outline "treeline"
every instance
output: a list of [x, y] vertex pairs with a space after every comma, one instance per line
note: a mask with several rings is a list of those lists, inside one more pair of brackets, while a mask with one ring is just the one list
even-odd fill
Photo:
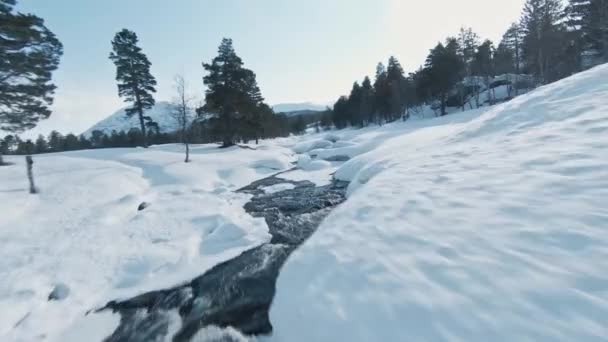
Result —
[[[343, 128], [348, 126], [361, 127], [374, 123], [378, 124], [409, 118], [411, 112], [428, 105], [439, 115], [447, 115], [447, 107], [472, 108], [496, 102], [494, 88], [503, 85], [508, 87], [508, 99], [533, 87], [553, 82], [598, 64], [608, 62], [608, 0], [572, 0], [566, 5], [560, 0], [526, 0], [520, 21], [511, 25], [497, 45], [490, 40], [482, 40], [471, 28], [462, 28], [456, 36], [449, 37], [432, 48], [424, 64], [417, 70], [406, 74], [396, 57], [391, 57], [386, 66], [382, 63], [377, 66], [374, 81], [366, 76], [361, 83], [354, 83], [349, 95], [340, 97], [334, 106], [332, 115], [321, 122], [320, 126]], [[480, 94], [485, 91], [485, 98], [480, 98]]]
[[[87, 149], [133, 147], [142, 146], [144, 142], [141, 130], [137, 128], [133, 128], [128, 131], [113, 131], [109, 134], [96, 130], [89, 136], [82, 135], [78, 136], [71, 133], [64, 135], [54, 130], [47, 136], [40, 135], [35, 139], [22, 139], [17, 135], [10, 134], [0, 139], [0, 154], [9, 155], [23, 155], [82, 150]], [[275, 114], [275, 118], [263, 121], [262, 130], [265, 136], [280, 137], [303, 133], [308, 125], [317, 121], [320, 115], [288, 117], [283, 114]], [[204, 120], [195, 121], [189, 125], [185, 133], [189, 142], [193, 144], [206, 144], [221, 141], [221, 136], [216, 132], [212, 121]], [[157, 130], [148, 130], [146, 141], [150, 144], [155, 145], [175, 143], [183, 143], [182, 132], [178, 131], [169, 133], [164, 133]], [[240, 142], [246, 142], [252, 139], [244, 139]]]

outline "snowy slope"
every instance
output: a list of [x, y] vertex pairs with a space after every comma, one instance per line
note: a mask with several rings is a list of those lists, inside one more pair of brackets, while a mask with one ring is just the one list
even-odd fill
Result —
[[[166, 145], [145, 149], [133, 148], [84, 151], [35, 156], [36, 182], [41, 191], [39, 195], [28, 195], [23, 157], [10, 156], [6, 158], [15, 165], [0, 168], [0, 242], [0, 341], [100, 341], [109, 335], [117, 325], [119, 317], [109, 314], [84, 316], [86, 312], [104, 305], [110, 300], [130, 297], [147, 291], [165, 288], [191, 280], [211, 267], [271, 239], [264, 219], [251, 217], [243, 208], [250, 196], [233, 192], [253, 181], [292, 167], [294, 153], [272, 141], [264, 141], [256, 150], [237, 148], [219, 149], [214, 145], [191, 146], [192, 163], [184, 164], [182, 146]], [[65, 300], [49, 302], [47, 298], [56, 285], [65, 285], [69, 292]], [[137, 209], [141, 202], [151, 203], [149, 207], [139, 213]]]
[[332, 213], [315, 234], [288, 261], [280, 274], [271, 314], [276, 341], [604, 341], [608, 335], [608, 114], [608, 64], [536, 90], [497, 107], [438, 118], [335, 133], [340, 140], [330, 147], [321, 147], [313, 153], [318, 156], [347, 155], [354, 158], [338, 169], [336, 178], [351, 181], [348, 201]]
[[[83, 133], [86, 136], [90, 136], [93, 131], [98, 130], [110, 135], [114, 129], [116, 132], [124, 131], [128, 131], [132, 128], [140, 128], [140, 124], [138, 116], [126, 117], [125, 108], [123, 108], [93, 126]], [[171, 111], [171, 104], [168, 102], [157, 102], [155, 106], [144, 114], [151, 117], [159, 126], [161, 132], [172, 132], [176, 131], [178, 126], [174, 118], [170, 115]]]

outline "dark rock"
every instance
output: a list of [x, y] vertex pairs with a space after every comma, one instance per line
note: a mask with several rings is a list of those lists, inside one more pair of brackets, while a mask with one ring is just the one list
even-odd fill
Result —
[[137, 211], [141, 211], [145, 209], [151, 205], [151, 204], [146, 202], [142, 202], [138, 207]]
[[335, 162], [345, 162], [350, 160], [351, 159], [349, 156], [345, 155], [334, 155], [336, 156], [331, 156], [323, 159], [326, 161]]
[[49, 301], [60, 301], [66, 299], [69, 295], [70, 290], [68, 286], [62, 283], [57, 283], [49, 295], [48, 298]]

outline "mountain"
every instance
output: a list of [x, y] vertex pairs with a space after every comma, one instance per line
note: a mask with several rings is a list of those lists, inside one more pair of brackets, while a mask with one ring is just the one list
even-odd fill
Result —
[[[121, 109], [97, 123], [83, 133], [86, 136], [90, 136], [93, 131], [98, 130], [110, 135], [113, 130], [118, 131], [128, 131], [132, 128], [139, 128], [140, 126], [139, 120], [137, 115], [128, 118], [125, 111], [126, 107]], [[171, 103], [162, 101], [156, 103], [156, 105], [151, 109], [145, 112], [145, 116], [150, 116], [152, 120], [158, 123], [161, 132], [172, 132], [178, 129], [174, 118], [170, 115], [171, 109]]]
[[301, 103], [285, 103], [273, 105], [273, 110], [277, 113], [285, 113], [287, 114], [292, 113], [303, 112], [295, 115], [300, 115], [305, 112], [316, 112], [323, 111], [327, 108], [327, 104], [320, 104], [309, 102], [303, 102]]

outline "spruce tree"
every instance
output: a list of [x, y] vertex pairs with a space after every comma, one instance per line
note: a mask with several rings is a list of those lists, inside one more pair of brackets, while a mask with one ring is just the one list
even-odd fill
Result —
[[584, 13], [582, 26], [586, 41], [591, 49], [600, 57], [600, 62], [608, 62], [608, 0], [591, 0], [588, 5], [587, 9]]
[[424, 73], [425, 82], [428, 82], [428, 88], [433, 96], [437, 98], [440, 104], [440, 115], [447, 115], [447, 98], [449, 93], [460, 80], [464, 69], [464, 63], [458, 53], [459, 49], [458, 41], [454, 38], [448, 38], [445, 46], [440, 43], [432, 50], [427, 58], [425, 65]]
[[399, 118], [403, 115], [405, 107], [405, 101], [404, 94], [406, 87], [406, 81], [403, 69], [398, 60], [393, 56], [389, 58], [387, 70], [387, 83], [388, 97], [387, 102], [389, 110], [388, 111], [387, 121], [393, 121]]
[[48, 142], [49, 148], [51, 152], [59, 152], [63, 150], [63, 137], [60, 133], [56, 131], [52, 131], [49, 135]]
[[155, 79], [150, 72], [151, 63], [138, 45], [138, 38], [135, 32], [124, 29], [116, 34], [112, 42], [113, 50], [109, 57], [114, 63], [117, 69], [116, 78], [118, 85], [118, 92], [120, 97], [124, 98], [125, 102], [132, 103], [132, 107], [126, 109], [126, 113], [128, 117], [138, 114], [144, 147], [148, 147], [146, 128], [155, 125], [150, 117], [144, 115], [145, 111], [151, 108], [156, 104], [152, 94], [156, 92], [155, 87], [157, 83]]
[[389, 102], [390, 94], [390, 89], [388, 83], [388, 77], [386, 68], [383, 63], [378, 63], [376, 70], [376, 75], [374, 85], [374, 92], [375, 96], [374, 103], [374, 112], [372, 118], [370, 118], [370, 121], [374, 121], [379, 124], [381, 124], [383, 119], [387, 117], [390, 112], [390, 106]]
[[209, 63], [203, 63], [203, 67], [209, 73], [204, 78], [204, 83], [207, 87], [204, 107], [197, 112], [213, 114], [215, 118], [215, 130], [221, 139], [223, 147], [233, 146], [238, 138], [245, 138], [250, 130], [252, 122], [255, 122], [256, 135], [259, 134], [259, 127], [255, 121], [264, 109], [262, 96], [256, 80], [255, 72], [245, 68], [241, 59], [236, 53], [231, 39], [224, 38], [219, 46], [218, 55]]
[[477, 95], [480, 86], [477, 81], [476, 77], [473, 81], [470, 76], [473, 76], [472, 64], [479, 45], [479, 36], [470, 28], [466, 28], [462, 27], [458, 36], [459, 49], [459, 53], [462, 58], [464, 65], [464, 76], [468, 82], [461, 82], [459, 89], [462, 111], [464, 111], [468, 93], [466, 85], [472, 82], [475, 89], [475, 94]]
[[540, 83], [546, 83], [554, 81], [559, 77], [554, 68], [557, 64], [562, 46], [562, 42], [560, 38], [563, 28], [562, 24], [563, 12], [563, 8], [561, 0], [527, 0], [524, 7], [521, 23], [524, 34], [522, 49], [526, 66], [529, 72], [536, 76]]
[[[53, 96], [56, 86], [51, 82], [53, 73], [57, 68], [63, 52], [62, 44], [56, 37], [45, 25], [43, 19], [31, 14], [15, 13], [12, 7], [16, 4], [16, 0], [0, 0], [0, 130], [12, 132], [21, 132], [34, 127], [40, 120], [48, 118], [51, 114], [50, 106], [53, 101]], [[0, 164], [2, 164], [2, 156], [0, 152]]]
[[44, 153], [48, 152], [48, 145], [43, 135], [39, 135], [36, 141], [35, 142], [35, 149], [36, 153]]
[[367, 75], [361, 85], [361, 95], [360, 116], [357, 123], [360, 127], [362, 127], [367, 124], [369, 124], [369, 118], [373, 115], [374, 105], [374, 89], [370, 79]]
[[[478, 76], [483, 78], [486, 88], [488, 91], [488, 102], [493, 103], [495, 99], [491, 96], [492, 92], [490, 92], [490, 81], [494, 74], [494, 66], [493, 59], [494, 49], [493, 44], [490, 40], [486, 40], [480, 45], [475, 54], [473, 60], [472, 65], [472, 69], [473, 75]], [[476, 95], [477, 106], [479, 107], [479, 98], [478, 100], [479, 92]]]
[[360, 125], [362, 115], [363, 115], [362, 109], [362, 105], [363, 95], [362, 88], [357, 81], [355, 82], [352, 88], [348, 99], [348, 103], [347, 120], [348, 124], [352, 126], [356, 126]]

